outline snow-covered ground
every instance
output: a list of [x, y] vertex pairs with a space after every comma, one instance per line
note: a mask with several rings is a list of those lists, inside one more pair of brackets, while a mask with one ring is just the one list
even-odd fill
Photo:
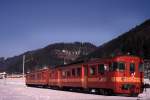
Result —
[[24, 79], [0, 79], [0, 100], [139, 100], [137, 99], [144, 100], [150, 100], [150, 89], [147, 89], [146, 92], [143, 93], [138, 96], [140, 97], [133, 97], [115, 96], [107, 96], [99, 95], [89, 94], [79, 93], [64, 91], [55, 90], [47, 89], [40, 88], [26, 87], [24, 83]]
[[150, 85], [150, 80], [148, 79], [144, 79], [144, 84]]

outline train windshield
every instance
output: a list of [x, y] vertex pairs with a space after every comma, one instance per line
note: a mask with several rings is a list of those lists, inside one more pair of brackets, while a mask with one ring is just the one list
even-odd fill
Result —
[[113, 62], [111, 65], [111, 70], [114, 71], [124, 71], [125, 69], [125, 64], [122, 62]]
[[130, 63], [130, 73], [134, 73], [135, 71], [135, 64], [134, 63]]

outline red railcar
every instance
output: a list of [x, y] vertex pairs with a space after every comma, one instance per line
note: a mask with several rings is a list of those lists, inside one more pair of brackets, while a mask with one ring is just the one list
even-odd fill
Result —
[[49, 74], [49, 69], [43, 69], [36, 71], [26, 74], [26, 85], [29, 86], [48, 86]]
[[[76, 89], [89, 90], [94, 89], [98, 92], [102, 94], [113, 94], [111, 93], [120, 94], [128, 94], [126, 95], [138, 94], [142, 92], [143, 80], [143, 62], [141, 58], [133, 56], [116, 56], [116, 57], [104, 59], [95, 59], [87, 61], [70, 64], [56, 67], [51, 69], [47, 71], [46, 78], [45, 84], [47, 84], [51, 87], [56, 87], [68, 89]], [[26, 84], [41, 84], [40, 81], [35, 79], [36, 82], [28, 81], [26, 81]], [[29, 76], [33, 74], [35, 73], [31, 73]], [[28, 74], [27, 77], [25, 78], [28, 78]]]
[[133, 94], [138, 94], [142, 92], [143, 92], [143, 81], [144, 77], [143, 70], [143, 60], [138, 57], [128, 56], [119, 56], [121, 57], [116, 57], [112, 59], [111, 65], [110, 69], [111, 67], [110, 73], [109, 71], [112, 83], [114, 83], [113, 87], [113, 91], [116, 93], [128, 94], [132, 95]]
[[[143, 71], [142, 62], [143, 62], [139, 57], [129, 56], [117, 56], [117, 57], [106, 59], [97, 59], [84, 62], [75, 64], [71, 64], [63, 66], [61, 66], [53, 70], [54, 72], [50, 74], [56, 77], [52, 78], [54, 79], [50, 78], [49, 85], [53, 86], [54, 85], [62, 88], [78, 88], [88, 90], [94, 89], [99, 92], [103, 94], [109, 94], [113, 93], [118, 94], [126, 94], [130, 95], [134, 94], [138, 94], [142, 92], [143, 78]], [[54, 73], [55, 75], [52, 74]]]

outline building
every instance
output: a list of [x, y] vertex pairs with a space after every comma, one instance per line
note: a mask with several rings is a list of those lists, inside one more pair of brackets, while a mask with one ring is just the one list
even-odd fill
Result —
[[0, 79], [6, 78], [6, 72], [2, 72], [1, 74], [0, 72]]

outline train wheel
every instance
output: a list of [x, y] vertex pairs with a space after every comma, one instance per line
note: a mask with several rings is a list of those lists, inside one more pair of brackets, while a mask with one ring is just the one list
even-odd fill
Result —
[[105, 89], [99, 89], [98, 92], [99, 94], [104, 95], [111, 95], [112, 94], [111, 90]]
[[83, 90], [83, 92], [88, 93], [90, 92], [90, 89], [86, 88]]
[[104, 95], [109, 95], [108, 90], [104, 89]]
[[98, 94], [103, 95], [105, 95], [104, 89], [98, 89]]
[[48, 87], [48, 85], [44, 85], [41, 87], [46, 88]]
[[110, 89], [108, 90], [106, 91], [108, 91], [108, 95], [113, 95], [113, 91]]

